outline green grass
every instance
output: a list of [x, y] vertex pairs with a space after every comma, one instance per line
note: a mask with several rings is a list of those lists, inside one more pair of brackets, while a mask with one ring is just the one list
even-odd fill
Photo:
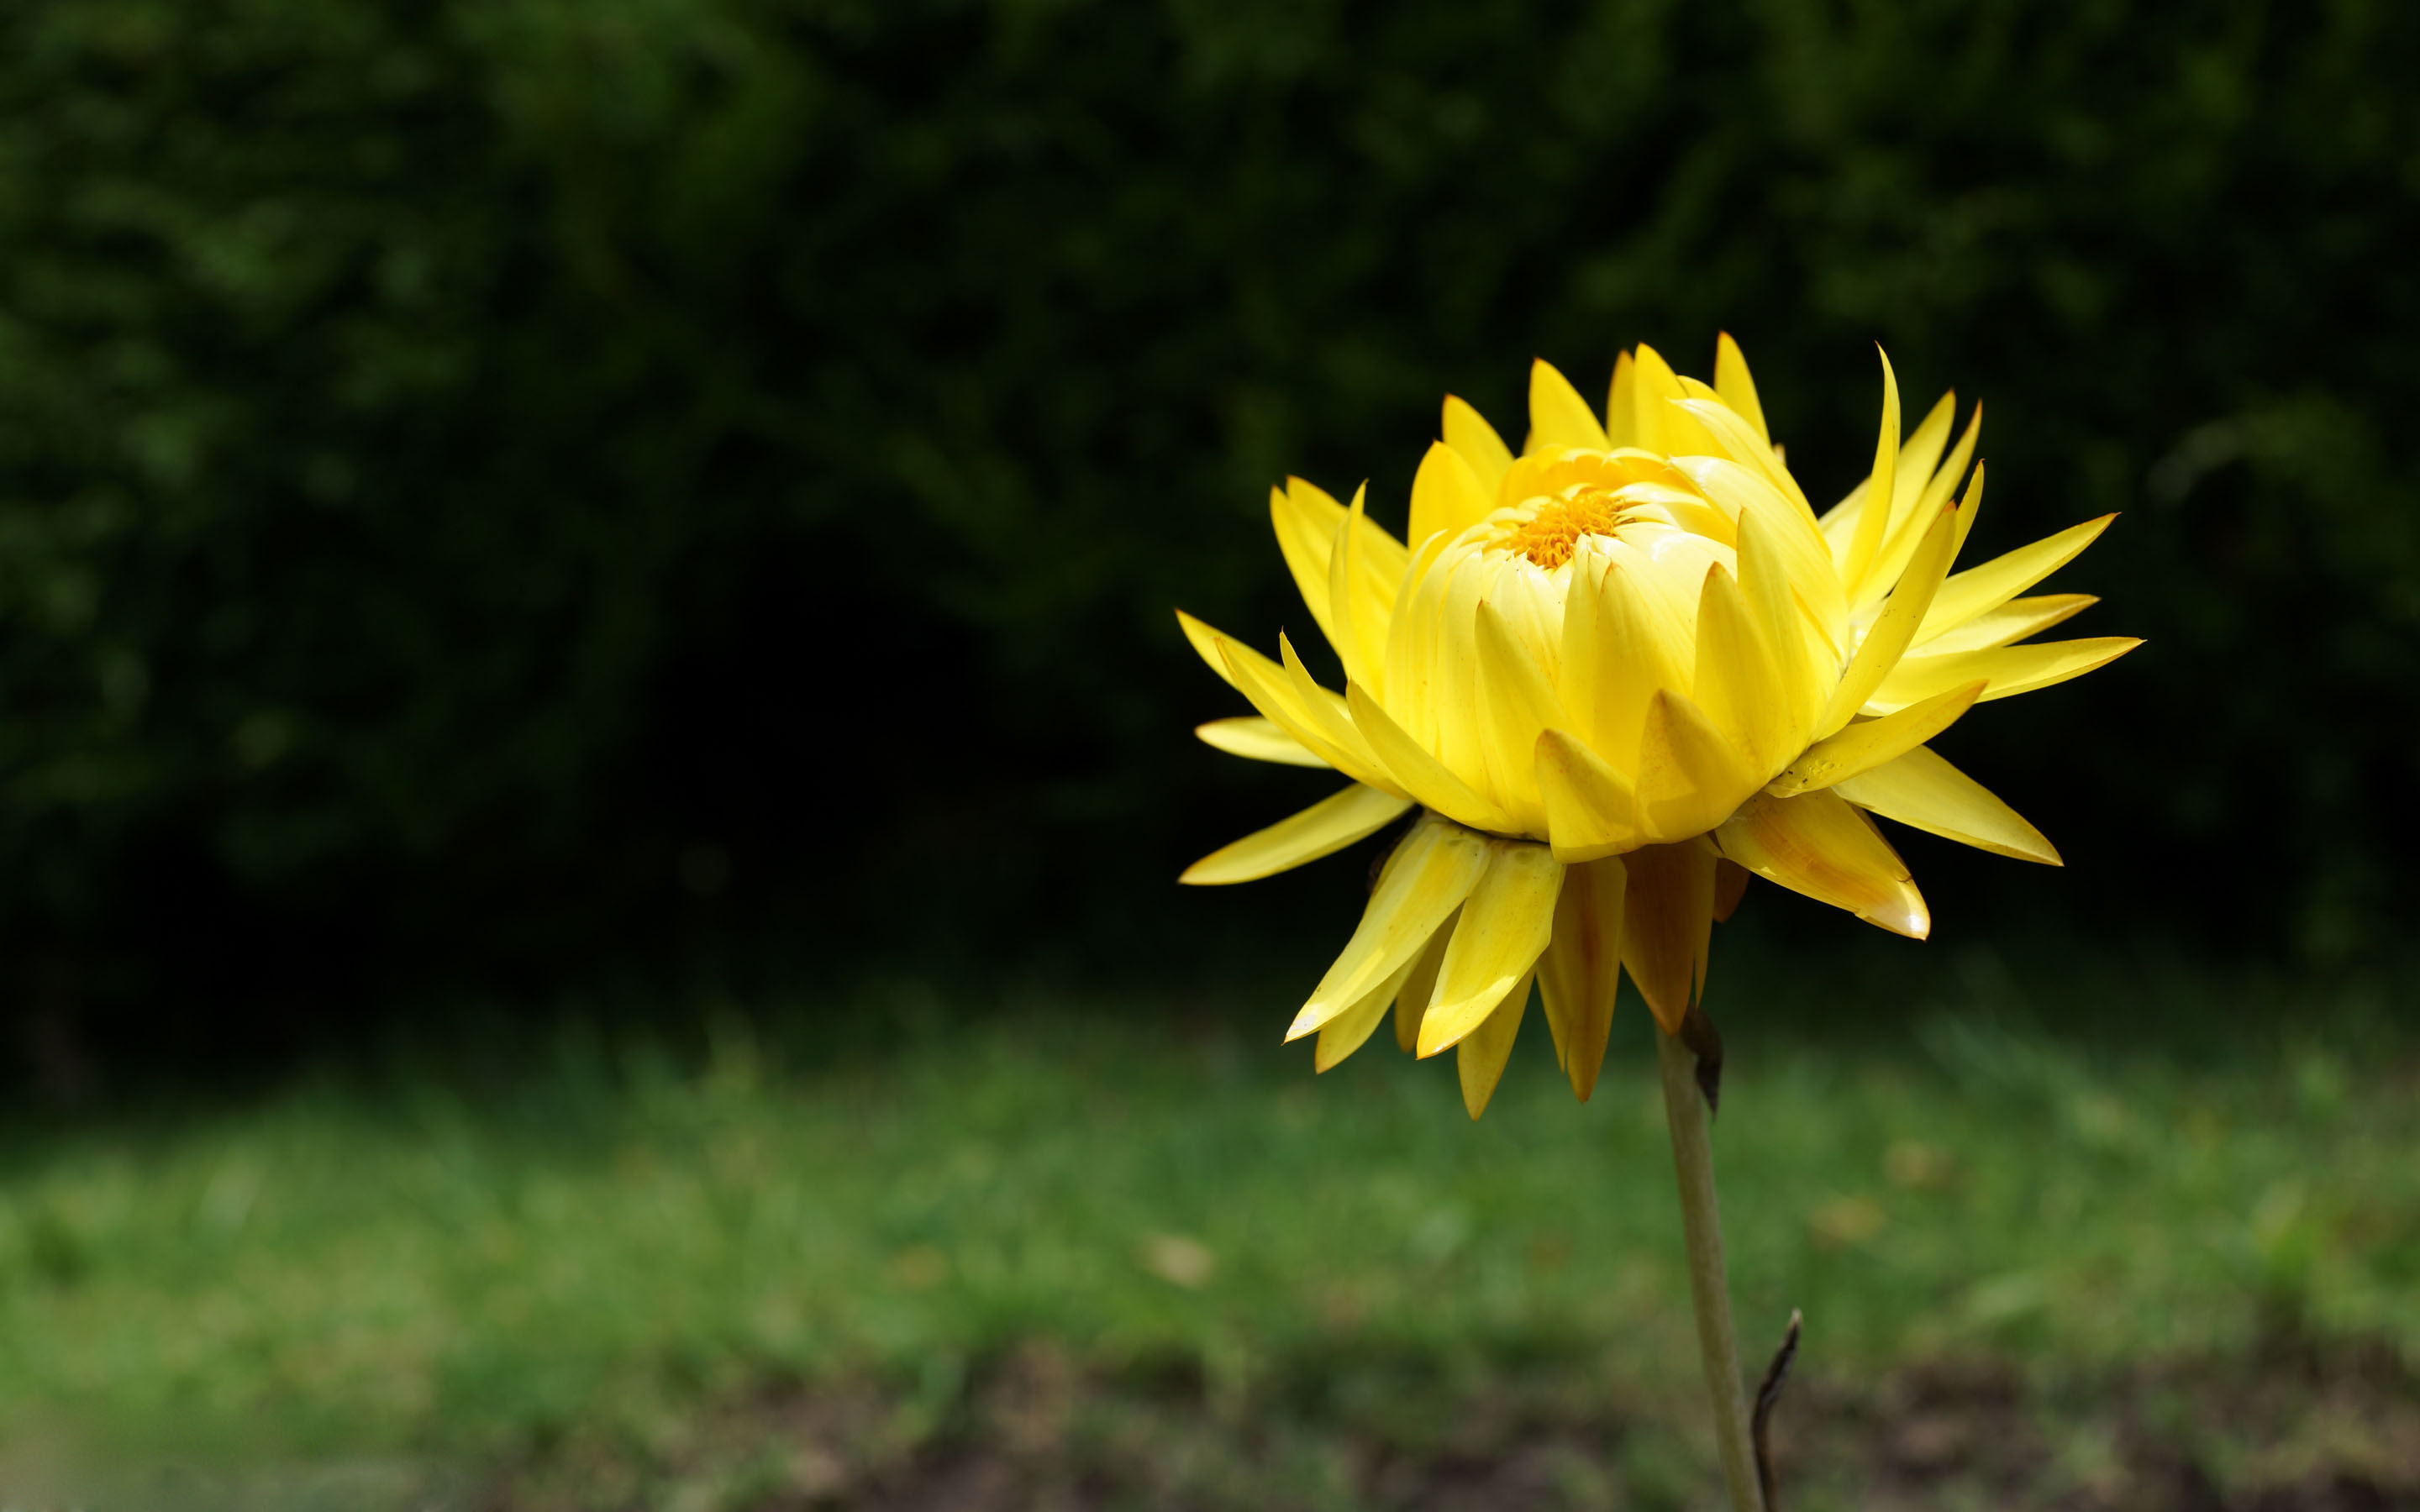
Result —
[[[160, 1121], [16, 1130], [0, 1185], [0, 1449], [64, 1432], [147, 1454], [261, 1461], [402, 1455], [471, 1465], [572, 1432], [645, 1436], [768, 1382], [873, 1378], [939, 1415], [985, 1361], [1038, 1339], [1099, 1370], [1196, 1372], [1213, 1405], [1274, 1393], [1334, 1403], [1389, 1372], [1435, 1381], [1557, 1361], [1642, 1395], [1697, 1391], [1669, 1171], [1644, 1015], [1626, 1005], [1595, 1101], [1574, 1104], [1533, 1023], [1489, 1117], [1466, 1119], [1447, 1063], [1411, 1064], [1383, 1042], [1315, 1081], [1305, 1051], [1154, 1004], [1021, 1010], [849, 1055], [768, 1049], [776, 1035], [725, 1013], [700, 1055], [574, 1028], [513, 1074], [320, 1079], [246, 1104]], [[2302, 1020], [2183, 1061], [2142, 1044], [2006, 1030], [1970, 1013], [1824, 1046], [1755, 1022], [1736, 1026], [1716, 1143], [1743, 1330], [1761, 1342], [1803, 1306], [1815, 1376], [1861, 1377], [1905, 1360], [1992, 1356], [2070, 1375], [2158, 1360], [2243, 1356], [2267, 1334], [2372, 1339], [2420, 1364], [2420, 1082], [2407, 1041]]]

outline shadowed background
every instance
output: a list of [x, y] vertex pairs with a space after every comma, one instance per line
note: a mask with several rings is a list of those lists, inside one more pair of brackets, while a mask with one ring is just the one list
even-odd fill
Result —
[[1701, 373], [1719, 328], [1745, 342], [1779, 437], [1820, 503], [1847, 491], [1869, 454], [1881, 340], [1917, 412], [1947, 386], [1986, 403], [1984, 554], [2112, 509], [2125, 517], [2055, 588], [2104, 594], [2076, 630], [2149, 639], [2123, 667], [1979, 717], [1946, 744], [2063, 847], [2063, 876], [1913, 843], [1945, 927], [2144, 932], [2328, 965], [2360, 958], [2407, 907], [2420, 563], [2413, 440], [2420, 182], [2403, 8], [1974, 5], [1418, 6], [599, 0], [479, 5], [85, 0], [10, 8], [0, 50], [0, 958], [54, 1037], [106, 1058], [135, 1035], [291, 1033], [344, 996], [471, 979], [521, 993], [597, 970], [827, 971], [873, 951], [1052, 964], [1081, 974], [1333, 937], [1354, 880], [1283, 882], [1209, 900], [1168, 885], [1186, 860], [1326, 789], [1206, 751], [1188, 726], [1239, 709], [1176, 635], [1174, 604], [1264, 643], [1301, 615], [1265, 527], [1266, 487], [1290, 471], [1370, 498], [1394, 529], [1445, 391], [1468, 396], [1515, 437], [1533, 353], [1600, 391], [1617, 347], [1644, 340]]

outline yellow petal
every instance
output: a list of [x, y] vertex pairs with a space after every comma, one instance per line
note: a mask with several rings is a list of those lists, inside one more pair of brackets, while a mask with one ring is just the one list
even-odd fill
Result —
[[1789, 499], [1751, 470], [1726, 458], [1676, 458], [1673, 464], [1705, 494], [1737, 520], [1754, 513], [1770, 529], [1770, 544], [1792, 590], [1815, 616], [1823, 636], [1833, 644], [1842, 643], [1846, 634], [1848, 604], [1825, 541], [1803, 503]]
[[1356, 555], [1351, 573], [1354, 607], [1382, 644], [1395, 594], [1410, 558], [1405, 547], [1357, 510], [1349, 511], [1324, 491], [1300, 478], [1289, 478], [1285, 489], [1271, 491], [1272, 523], [1290, 573], [1320, 628], [1342, 656], [1345, 653], [1331, 598], [1331, 556], [1339, 531], [1350, 521]]
[[1527, 450], [1532, 452], [1550, 447], [1570, 447], [1604, 451], [1611, 449], [1606, 432], [1588, 405], [1560, 372], [1541, 358], [1533, 362], [1529, 390], [1531, 435]]
[[1622, 858], [1627, 873], [1621, 960], [1665, 1033], [1677, 1033], [1689, 1006], [1703, 984], [1703, 970], [1711, 941], [1716, 853], [1702, 838], [1673, 844], [1646, 847]]
[[1348, 676], [1383, 697], [1383, 660], [1392, 597], [1383, 603], [1363, 591], [1361, 528], [1366, 525], [1366, 486], [1357, 491], [1345, 517], [1340, 522], [1330, 552], [1328, 599], [1334, 627], [1330, 638]]
[[1714, 386], [1727, 406], [1747, 423], [1759, 438], [1770, 445], [1770, 432], [1745, 357], [1737, 344], [1727, 332], [1718, 334]]
[[1700, 595], [1693, 695], [1711, 721], [1761, 779], [1777, 767], [1798, 746], [1787, 738], [1785, 698], [1771, 656], [1756, 627], [1737, 581], [1718, 563], [1708, 570]]
[[[1799, 485], [1781, 461], [1776, 453], [1726, 406], [1714, 400], [1693, 398], [1679, 404], [1719, 447], [1719, 456], [1742, 467], [1763, 481], [1790, 502], [1792, 513], [1802, 517], [1810, 532], [1817, 532], [1815, 516]], [[1674, 462], [1687, 471], [1684, 459], [1676, 458]]]
[[1187, 885], [1228, 885], [1259, 879], [1314, 860], [1346, 847], [1387, 825], [1411, 807], [1410, 802], [1356, 784], [1289, 818], [1234, 842], [1192, 864], [1178, 879]]
[[[1979, 409], [1949, 467], [1934, 472], [1952, 418], [1953, 394], [1945, 395], [1902, 448], [1896, 468], [1897, 499], [1885, 543], [1867, 574], [1860, 609], [1877, 600], [1897, 582], [1931, 521], [1952, 493], [1956, 475], [1962, 474], [1978, 435]], [[1961, 521], [1960, 541], [1972, 525], [1974, 499]]]
[[1409, 536], [1416, 547], [1436, 533], [1454, 535], [1483, 519], [1493, 507], [1493, 495], [1463, 453], [1443, 441], [1433, 443], [1417, 471], [1412, 487]]
[[1485, 784], [1483, 721], [1476, 678], [1476, 620], [1479, 602], [1497, 578], [1501, 564], [1478, 552], [1463, 556], [1447, 575], [1439, 609], [1425, 627], [1433, 638], [1422, 684], [1429, 722], [1421, 737], [1439, 762], [1477, 792]]
[[1903, 658], [1869, 699], [1866, 707], [1872, 713], [1890, 713], [1970, 681], [1980, 680], [1987, 684], [1978, 702], [1988, 702], [2044, 688], [2084, 675], [2119, 657], [2143, 643], [2136, 638], [2113, 637], [2026, 644], [1941, 656], [1916, 656]]
[[1636, 783], [1642, 830], [1648, 838], [1660, 841], [1678, 841], [1714, 829], [1763, 779], [1745, 765], [1738, 751], [1688, 696], [1669, 689], [1658, 691], [1649, 702]]
[[1410, 958], [1376, 988], [1321, 1028], [1315, 1043], [1314, 1071], [1323, 1073], [1350, 1056], [1365, 1042], [1386, 1013], [1419, 958]]
[[[1596, 629], [1593, 724], [1579, 731], [1590, 746], [1635, 767], [1633, 754], [1641, 748], [1649, 705], [1659, 689], [1685, 690], [1691, 669], [1680, 663], [1673, 651], [1686, 633], [1686, 625], [1669, 612], [1661, 596], [1618, 563], [1609, 564], [1597, 579], [1593, 617]], [[1575, 579], [1570, 594], [1580, 592]]]
[[1328, 738], [1327, 732], [1340, 717], [1333, 712], [1342, 700], [1304, 678], [1299, 687], [1288, 671], [1244, 644], [1180, 612], [1180, 620], [1198, 647], [1206, 645], [1220, 657], [1228, 679], [1262, 715], [1323, 761], [1355, 780], [1401, 795], [1403, 791], [1379, 766], [1364, 742], [1354, 736], [1348, 748]]
[[1565, 723], [1558, 700], [1544, 671], [1494, 604], [1482, 599], [1477, 609], [1476, 639], [1481, 705], [1485, 723], [1487, 765], [1496, 784], [1497, 805], [1512, 815], [1523, 831], [1544, 823], [1544, 812], [1530, 813], [1536, 743], [1541, 731]]
[[[1816, 724], [1815, 735], [1825, 738], [1842, 729], [1897, 665], [1931, 604], [1947, 571], [1955, 545], [1957, 506], [1951, 504], [1933, 521], [1879, 617], [1859, 645]], [[1978, 470], [1977, 487], [1981, 486], [1981, 472]]]
[[1892, 932], [1921, 939], [1930, 933], [1930, 915], [1903, 862], [1859, 811], [1831, 790], [1784, 799], [1761, 795], [1749, 800], [1715, 835], [1724, 855], [1759, 875], [1817, 900], [1842, 908]]
[[1195, 734], [1211, 747], [1247, 759], [1294, 765], [1326, 768], [1328, 764], [1271, 721], [1260, 717], [1238, 717], [1210, 721], [1196, 727]]
[[1552, 939], [1537, 968], [1537, 979], [1560, 1064], [1580, 1102], [1590, 1099], [1605, 1056], [1619, 980], [1627, 874], [1621, 858], [1610, 857], [1568, 869], [1557, 904]]
[[1609, 389], [1606, 429], [1610, 445], [1615, 449], [1638, 446], [1637, 389], [1635, 363], [1630, 353], [1624, 350], [1617, 356]]
[[1846, 800], [1901, 824], [1995, 854], [2050, 865], [2063, 865], [2052, 843], [2004, 802], [1928, 748], [1918, 748], [1885, 764], [1838, 784], [1833, 790]]
[[1284, 488], [1272, 487], [1270, 501], [1273, 529], [1291, 576], [1322, 632], [1333, 640], [1329, 609], [1329, 553], [1345, 511], [1331, 496], [1302, 479], [1289, 478]]
[[1398, 1048], [1408, 1055], [1416, 1050], [1419, 1024], [1434, 995], [1435, 982], [1459, 918], [1459, 909], [1441, 925], [1414, 961], [1395, 997], [1393, 1022]]
[[1517, 983], [1525, 980], [1550, 941], [1556, 903], [1565, 870], [1544, 846], [1517, 841], [1489, 841], [1487, 870], [1468, 898], [1441, 965], [1435, 995], [1422, 1021], [1417, 1052], [1425, 1058], [1456, 1043], [1482, 1023]]
[[1937, 736], [1969, 709], [1987, 685], [1974, 680], [1880, 718], [1854, 723], [1807, 750], [1767, 788], [1771, 795], [1781, 797], [1823, 789], [1886, 763]]
[[2051, 594], [2016, 599], [1919, 643], [1919, 654], [1929, 656], [1995, 648], [2020, 640], [2062, 623], [2100, 600], [2087, 594]]
[[1895, 462], [1893, 505], [1890, 527], [1894, 531], [1911, 517], [1921, 496], [1930, 488], [1954, 421], [1955, 391], [1944, 394], [1906, 439]]
[[1347, 685], [1346, 701], [1352, 718], [1392, 778], [1415, 796], [1422, 806], [1472, 828], [1501, 831], [1512, 827], [1510, 818], [1488, 800], [1477, 794], [1410, 737], [1357, 685]]
[[1527, 975], [1475, 1030], [1457, 1043], [1457, 1073], [1468, 1115], [1475, 1120], [1481, 1116], [1500, 1080], [1524, 1015], [1529, 995], [1530, 980]]
[[1388, 688], [1392, 690], [1406, 721], [1422, 730], [1429, 728], [1430, 686], [1434, 675], [1432, 654], [1438, 606], [1451, 573], [1435, 570], [1450, 541], [1441, 531], [1425, 537], [1414, 553], [1402, 592], [1406, 597], [1405, 614], [1391, 619], [1385, 657]]
[[[1283, 674], [1295, 701], [1293, 707], [1324, 746], [1323, 754], [1333, 754], [1338, 769], [1362, 782], [1398, 795], [1406, 795], [1399, 783], [1393, 779], [1353, 722], [1342, 697], [1318, 685], [1311, 676], [1287, 637], [1280, 633], [1280, 643]], [[1239, 682], [1249, 682], [1253, 674], [1239, 669]]]
[[1493, 499], [1500, 480], [1512, 464], [1512, 454], [1496, 430], [1472, 406], [1450, 394], [1444, 402], [1442, 424], [1443, 440], [1467, 462], [1489, 499]]
[[1489, 841], [1450, 823], [1424, 817], [1399, 846], [1372, 894], [1359, 926], [1288, 1030], [1288, 1041], [1311, 1033], [1352, 1006], [1419, 952], [1442, 923], [1468, 896], [1489, 868]]
[[1814, 720], [1830, 690], [1830, 663], [1820, 663], [1810, 652], [1808, 625], [1792, 584], [1779, 527], [1761, 513], [1742, 513], [1738, 532], [1739, 584], [1761, 640], [1771, 658], [1778, 699], [1771, 716], [1783, 754], [1800, 748], [1809, 736]]
[[1558, 859], [1569, 864], [1590, 861], [1634, 848], [1640, 842], [1635, 789], [1631, 780], [1566, 731], [1545, 730], [1535, 744], [1535, 772], [1553, 852]]
[[1918, 643], [1949, 630], [2004, 604], [2074, 558], [2103, 532], [2116, 516], [2112, 514], [2090, 520], [1949, 578], [1939, 590], [1916, 637]]
[[1233, 687], [1235, 680], [1221, 649], [1221, 641], [1232, 639], [1179, 609], [1176, 613], [1182, 630], [1190, 644], [1203, 660], [1222, 681]]
[[1881, 353], [1884, 374], [1883, 408], [1874, 459], [1847, 557], [1840, 574], [1852, 604], [1863, 601], [1866, 577], [1885, 540], [1889, 519], [1888, 502], [1895, 498], [1897, 462], [1901, 444], [1900, 398], [1887, 353]]
[[1685, 383], [1653, 347], [1642, 343], [1634, 352], [1639, 447], [1674, 455], [1718, 455], [1722, 450], [1694, 416], [1681, 406], [1690, 395]]

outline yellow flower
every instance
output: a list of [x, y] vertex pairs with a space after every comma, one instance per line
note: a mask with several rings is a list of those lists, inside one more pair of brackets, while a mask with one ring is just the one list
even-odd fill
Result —
[[2140, 643], [2124, 638], [2019, 643], [2096, 602], [2086, 594], [2018, 597], [2081, 551], [2110, 521], [2106, 516], [1952, 576], [1983, 493], [1983, 468], [1955, 500], [1979, 435], [1979, 407], [1953, 446], [1954, 395], [1946, 395], [1902, 442], [1897, 383], [1885, 358], [1882, 417], [1871, 475], [1820, 518], [1771, 440], [1745, 359], [1724, 335], [1712, 386], [1679, 376], [1648, 346], [1619, 357], [1603, 420], [1550, 364], [1532, 366], [1528, 441], [1517, 458], [1476, 410], [1452, 396], [1413, 485], [1408, 548], [1365, 517], [1363, 493], [1347, 507], [1299, 478], [1271, 494], [1278, 542], [1311, 611], [1343, 666], [1343, 693], [1318, 685], [1282, 634], [1275, 661], [1180, 611], [1193, 646], [1260, 714], [1201, 726], [1208, 744], [1251, 759], [1334, 768], [1353, 784], [1318, 805], [1204, 857], [1182, 877], [1194, 885], [1248, 882], [1323, 856], [1422, 810], [1380, 871], [1360, 926], [1294, 1022], [1289, 1040], [1316, 1032], [1323, 1072], [1364, 1043], [1392, 1005], [1398, 1041], [1424, 1057], [1456, 1047], [1466, 1103], [1477, 1118], [1499, 1077], [1535, 980], [1560, 1062], [1583, 1100], [1602, 1065], [1619, 971], [1626, 968], [1665, 1031], [1675, 1033], [1704, 980], [1713, 921], [1728, 915], [1751, 872], [1915, 938], [1930, 932], [1927, 905], [1869, 812], [2006, 856], [2058, 865], [2051, 844], [2015, 811], [1925, 746], [1974, 705], [2081, 676]]

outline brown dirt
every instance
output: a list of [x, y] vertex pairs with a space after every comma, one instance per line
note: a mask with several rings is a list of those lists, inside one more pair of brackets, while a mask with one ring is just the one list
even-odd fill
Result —
[[[1713, 1489], [1685, 1400], [1625, 1404], [1569, 1365], [1465, 1381], [1397, 1381], [1373, 1394], [1344, 1381], [1236, 1401], [1185, 1369], [1090, 1373], [1055, 1349], [1032, 1348], [996, 1363], [941, 1398], [861, 1383], [780, 1391], [735, 1402], [644, 1447], [576, 1434], [498, 1470], [477, 1503], [489, 1512], [561, 1512], [665, 1506], [752, 1512], [878, 1508], [891, 1512], [1087, 1512], [1108, 1508], [1272, 1509], [1343, 1506], [1452, 1512], [1698, 1507]], [[1931, 1364], [1864, 1384], [1823, 1379], [1793, 1385], [1775, 1438], [1790, 1512], [1910, 1512], [1921, 1508], [2038, 1508], [2071, 1512], [2420, 1512], [2420, 1383], [2381, 1350], [2293, 1350], [2225, 1366], [2171, 1365], [2121, 1378], [2043, 1383], [1991, 1363]]]

